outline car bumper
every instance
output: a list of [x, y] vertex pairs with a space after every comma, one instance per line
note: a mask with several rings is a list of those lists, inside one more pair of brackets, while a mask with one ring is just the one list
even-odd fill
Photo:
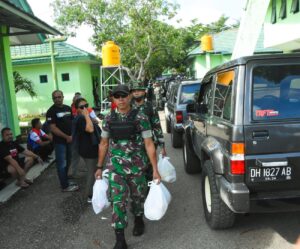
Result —
[[221, 198], [232, 211], [236, 213], [248, 213], [250, 210], [250, 192], [246, 185], [243, 183], [230, 183], [222, 176], [220, 176], [216, 178], [218, 179], [218, 183], [219, 191]]

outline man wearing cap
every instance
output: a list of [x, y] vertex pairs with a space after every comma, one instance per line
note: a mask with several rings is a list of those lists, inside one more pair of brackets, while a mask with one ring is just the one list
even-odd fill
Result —
[[[149, 102], [145, 100], [146, 91], [146, 87], [144, 85], [141, 81], [136, 81], [132, 83], [131, 91], [133, 99], [133, 108], [137, 109], [145, 115], [147, 116], [150, 122], [152, 133], [153, 139], [155, 146], [155, 148], [160, 147], [162, 156], [166, 156], [165, 144], [159, 116], [157, 109]], [[152, 181], [152, 172], [151, 167], [148, 167], [146, 177], [148, 181]]]
[[127, 227], [128, 217], [126, 213], [127, 201], [129, 194], [132, 202], [132, 211], [135, 217], [133, 232], [133, 236], [139, 236], [144, 233], [143, 210], [143, 204], [147, 188], [145, 173], [149, 158], [153, 169], [153, 178], [160, 182], [161, 178], [158, 172], [155, 148], [152, 138], [151, 126], [147, 117], [136, 109], [131, 108], [131, 96], [128, 86], [124, 85], [118, 85], [112, 92], [114, 101], [117, 105], [117, 109], [108, 114], [105, 118], [103, 122], [97, 169], [95, 176], [97, 179], [102, 178], [103, 163], [108, 150], [108, 162], [106, 167], [109, 171], [108, 177], [109, 183], [109, 190], [113, 208], [112, 219], [112, 226], [115, 230], [116, 236], [116, 243], [113, 249], [127, 249], [124, 233], [124, 229]]
[[137, 81], [132, 84], [131, 91], [133, 99], [133, 107], [138, 109], [147, 116], [150, 122], [153, 136], [153, 140], [156, 148], [158, 145], [161, 149], [161, 153], [164, 157], [166, 154], [165, 145], [163, 133], [161, 126], [159, 115], [157, 110], [150, 102], [145, 100], [146, 90], [146, 88], [141, 81]]

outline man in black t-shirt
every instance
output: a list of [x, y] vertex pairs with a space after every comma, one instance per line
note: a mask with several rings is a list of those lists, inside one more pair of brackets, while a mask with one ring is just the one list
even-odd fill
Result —
[[53, 141], [55, 149], [56, 161], [57, 170], [60, 183], [63, 192], [69, 192], [78, 190], [78, 186], [69, 184], [68, 177], [68, 170], [71, 160], [71, 149], [72, 135], [71, 137], [72, 129], [72, 114], [71, 107], [63, 104], [63, 99], [64, 97], [62, 91], [56, 89], [52, 94], [52, 98], [54, 103], [48, 110], [46, 116], [48, 124], [49, 122], [50, 129], [53, 135]]
[[[23, 188], [26, 188], [33, 182], [28, 179], [25, 176], [26, 173], [34, 163], [35, 159], [42, 163], [42, 161], [40, 157], [29, 150], [25, 149], [21, 146], [15, 141], [13, 141], [13, 134], [10, 128], [6, 127], [1, 130], [1, 135], [3, 140], [0, 143], [0, 171], [11, 174], [15, 178], [17, 179], [17, 185]], [[26, 156], [20, 159], [19, 154], [23, 154]]]

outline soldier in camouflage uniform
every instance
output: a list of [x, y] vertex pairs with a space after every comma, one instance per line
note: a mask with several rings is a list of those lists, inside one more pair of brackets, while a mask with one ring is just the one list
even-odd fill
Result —
[[155, 148], [152, 138], [151, 127], [148, 118], [142, 113], [137, 110], [132, 108], [130, 104], [131, 100], [130, 92], [128, 87], [124, 85], [118, 85], [113, 91], [114, 102], [117, 104], [117, 109], [108, 114], [103, 121], [100, 147], [99, 148], [99, 158], [95, 178], [102, 178], [103, 162], [109, 147], [108, 161], [107, 166], [109, 170], [109, 183], [110, 197], [113, 205], [112, 224], [116, 234], [116, 243], [114, 249], [127, 249], [124, 233], [124, 228], [126, 228], [128, 220], [126, 210], [129, 194], [133, 204], [132, 211], [135, 217], [133, 235], [138, 236], [142, 235], [144, 231], [143, 212], [143, 204], [147, 187], [145, 175], [145, 171], [149, 162], [149, 158], [153, 169], [153, 179], [157, 179], [159, 183], [161, 178], [158, 172], [157, 167]]
[[164, 157], [166, 154], [164, 138], [159, 116], [157, 109], [151, 104], [151, 102], [145, 100], [146, 88], [143, 84], [142, 82], [138, 81], [132, 83], [131, 89], [133, 100], [132, 104], [134, 108], [138, 108], [141, 112], [147, 116], [150, 122], [155, 147], [160, 147], [162, 156], [163, 155]]
[[[159, 116], [157, 109], [149, 102], [145, 100], [146, 88], [142, 82], [140, 81], [134, 81], [136, 82], [132, 82], [131, 89], [133, 100], [133, 107], [139, 110], [148, 117], [151, 126], [152, 134], [154, 142], [156, 148], [160, 146], [161, 153], [163, 157], [166, 156], [165, 144]], [[151, 167], [148, 167], [146, 177], [148, 181], [152, 181], [152, 171]]]

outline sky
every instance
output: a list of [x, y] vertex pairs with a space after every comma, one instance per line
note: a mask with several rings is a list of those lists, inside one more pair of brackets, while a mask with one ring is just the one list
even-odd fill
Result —
[[[240, 19], [247, 0], [179, 0], [170, 0], [180, 5], [176, 19], [182, 19], [179, 25], [175, 20], [170, 23], [176, 26], [188, 26], [191, 20], [196, 18], [202, 23], [207, 24], [212, 22], [218, 20], [220, 16], [224, 14], [224, 15], [229, 17], [229, 22], [234, 23]], [[54, 25], [53, 11], [49, 4], [54, 0], [27, 0], [33, 11], [36, 16], [50, 25]], [[87, 27], [82, 27], [78, 29], [76, 37], [73, 38], [69, 38], [67, 42], [75, 46], [91, 53], [95, 53], [95, 49], [91, 43], [89, 42], [89, 38], [92, 34], [92, 30]]]

